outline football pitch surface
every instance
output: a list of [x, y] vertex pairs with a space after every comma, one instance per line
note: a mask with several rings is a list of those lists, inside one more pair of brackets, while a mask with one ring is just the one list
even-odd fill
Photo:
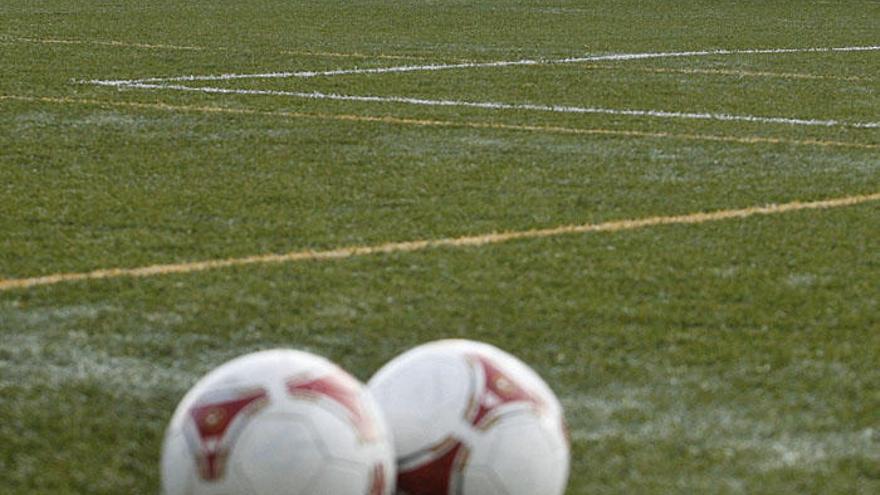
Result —
[[4, 493], [157, 493], [161, 435], [177, 402], [199, 376], [233, 356], [270, 347], [297, 347], [326, 356], [365, 380], [386, 361], [416, 344], [452, 336], [487, 341], [519, 356], [543, 375], [565, 404], [574, 449], [569, 494], [642, 493], [879, 493], [880, 484], [880, 2], [554, 1], [292, 1], [94, 2], [5, 0], [0, 7], [0, 490]]

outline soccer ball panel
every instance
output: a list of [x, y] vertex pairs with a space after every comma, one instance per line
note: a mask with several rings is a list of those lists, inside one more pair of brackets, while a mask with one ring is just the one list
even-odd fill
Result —
[[504, 489], [505, 495], [563, 494], [568, 475], [569, 463], [568, 448], [561, 433], [556, 429], [538, 416], [530, 414], [519, 414], [502, 419], [490, 430], [486, 432], [486, 438], [478, 444], [480, 448], [475, 448], [471, 459], [475, 467], [482, 467], [495, 473]]
[[[355, 379], [325, 359], [302, 352], [277, 350], [251, 354], [231, 361], [208, 374], [191, 389], [178, 406], [167, 431], [162, 457], [162, 483], [167, 495], [281, 495], [305, 495], [324, 488], [334, 495], [391, 495], [394, 485], [394, 460], [386, 425], [366, 388]], [[331, 466], [345, 466], [345, 471], [333, 472]]]
[[175, 432], [166, 436], [163, 448], [163, 453], [161, 461], [162, 485], [162, 495], [181, 495], [194, 492], [192, 487], [194, 474], [196, 469], [193, 457], [190, 453], [189, 447], [181, 432]]
[[320, 467], [320, 472], [313, 483], [309, 486], [308, 495], [335, 495], [341, 493], [356, 493], [360, 495], [368, 495], [372, 469], [365, 470], [361, 464], [354, 464], [331, 460]]
[[474, 381], [470, 368], [464, 360], [450, 360], [447, 356], [432, 349], [417, 350], [410, 354], [403, 355], [400, 361], [392, 361], [370, 380], [369, 387], [376, 401], [380, 403], [388, 423], [392, 428], [392, 434], [398, 457], [412, 455], [427, 446], [442, 442], [447, 435], [459, 427], [458, 417], [463, 417], [469, 406], [471, 391], [468, 386]]
[[388, 418], [398, 455], [398, 485], [402, 492], [411, 495], [480, 495], [495, 493], [503, 495], [561, 495], [567, 483], [570, 451], [565, 437], [562, 407], [552, 391], [536, 373], [516, 358], [490, 345], [462, 340], [447, 340], [427, 344], [411, 350], [389, 362], [367, 384]]
[[268, 413], [248, 426], [249, 431], [241, 439], [235, 447], [235, 467], [247, 480], [254, 493], [272, 493], [273, 487], [289, 486], [288, 495], [302, 495], [315, 473], [319, 472], [326, 457], [322, 438], [317, 438], [316, 429], [307, 416], [278, 413]]
[[[498, 478], [493, 469], [482, 466], [470, 466], [463, 480], [463, 493], [485, 495], [510, 495], [511, 492], [505, 491], [504, 486]], [[542, 492], [532, 492], [535, 494]]]

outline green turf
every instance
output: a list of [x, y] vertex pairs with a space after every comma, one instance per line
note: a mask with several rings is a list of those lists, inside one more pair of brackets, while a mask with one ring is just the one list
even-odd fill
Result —
[[[880, 130], [306, 100], [272, 96], [218, 95], [96, 87], [79, 80], [343, 68], [662, 51], [879, 45], [880, 2], [861, 2], [397, 1], [116, 2], [108, 3], [8, 0], [0, 6], [0, 99], [0, 110], [0, 280], [52, 274], [547, 227], [839, 197], [880, 192]], [[142, 279], [123, 278], [0, 292], [0, 493], [156, 493], [161, 433], [176, 403], [201, 374], [239, 353], [276, 346], [300, 347], [332, 358], [363, 379], [400, 351], [442, 336], [487, 340], [520, 356], [547, 378], [566, 406], [575, 450], [568, 493], [877, 493], [880, 481], [880, 202], [831, 210], [798, 212], [711, 223], [518, 241], [497, 245], [280, 265], [261, 265]], [[859, 53], [746, 55], [318, 78], [191, 83], [200, 86], [733, 114], [863, 122], [880, 122], [880, 50]], [[740, 142], [481, 128], [477, 124], [719, 136]], [[125, 102], [321, 114], [321, 118], [123, 106]], [[333, 119], [342, 114], [451, 122], [443, 126]], [[34, 101], [42, 97], [87, 100], [91, 102]], [[820, 146], [813, 141], [835, 141], [853, 146]]]

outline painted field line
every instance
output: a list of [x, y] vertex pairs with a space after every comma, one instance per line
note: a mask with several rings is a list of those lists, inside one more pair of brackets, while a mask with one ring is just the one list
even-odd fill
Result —
[[637, 72], [668, 74], [709, 75], [761, 78], [771, 78], [801, 80], [829, 80], [853, 82], [868, 81], [874, 81], [870, 78], [855, 76], [837, 76], [803, 73], [792, 73], [722, 69], [705, 69], [636, 67], [616, 65], [604, 65], [592, 64], [583, 66], [586, 70], [597, 70]]
[[669, 216], [661, 216], [588, 224], [559, 226], [550, 228], [514, 231], [430, 240], [419, 240], [370, 245], [352, 246], [320, 251], [307, 250], [278, 254], [267, 254], [245, 257], [147, 266], [134, 268], [115, 268], [76, 273], [62, 273], [30, 278], [0, 280], [0, 291], [19, 289], [70, 282], [128, 277], [134, 278], [198, 272], [217, 269], [251, 265], [333, 260], [372, 255], [413, 252], [436, 248], [452, 248], [475, 247], [526, 239], [536, 239], [575, 234], [628, 231], [657, 226], [699, 224], [734, 219], [742, 219], [759, 215], [772, 215], [798, 211], [836, 208], [880, 201], [880, 192], [872, 194], [860, 195], [810, 202], [797, 201], [788, 203]]
[[[356, 52], [341, 52], [319, 51], [291, 50], [282, 50], [278, 53], [302, 56], [328, 57], [335, 58], [349, 58], [372, 59], [405, 60], [426, 60], [430, 57], [419, 55], [402, 55], [380, 54], [371, 54]], [[442, 57], [445, 59], [448, 57]]]
[[[0, 41], [41, 44], [88, 45], [159, 50], [182, 51], [240, 51], [242, 50], [226, 47], [212, 47], [166, 44], [155, 44], [119, 41], [115, 40], [89, 40], [21, 37], [11, 36], [0, 36]], [[426, 60], [428, 57], [412, 55], [368, 54], [355, 52], [347, 53], [343, 52], [296, 50], [279, 50], [275, 53], [294, 55], [307, 56], [343, 58], [380, 59], [397, 60]]]
[[660, 110], [628, 109], [620, 109], [558, 105], [528, 104], [517, 104], [498, 102], [483, 102], [459, 100], [439, 100], [399, 96], [347, 95], [317, 92], [306, 92], [185, 86], [181, 85], [145, 83], [132, 83], [119, 87], [132, 89], [167, 90], [212, 94], [262, 96], [279, 96], [318, 100], [328, 100], [358, 102], [402, 104], [435, 107], [460, 107], [506, 111], [529, 111], [582, 114], [595, 114], [634, 117], [643, 117], [665, 119], [705, 120], [767, 124], [778, 124], [794, 126], [841, 127], [864, 129], [880, 129], [880, 122], [862, 122], [827, 119], [808, 119], [784, 117], [743, 115], [720, 113], [703, 113]]
[[725, 49], [697, 51], [624, 53], [553, 59], [526, 59], [501, 61], [395, 66], [390, 67], [342, 69], [323, 71], [290, 71], [259, 73], [231, 73], [215, 75], [189, 75], [170, 77], [152, 77], [130, 80], [91, 80], [87, 83], [109, 86], [123, 86], [135, 83], [176, 82], [193, 81], [212, 81], [248, 79], [305, 78], [342, 76], [346, 75], [427, 72], [446, 70], [568, 64], [609, 61], [622, 61], [673, 58], [768, 54], [819, 53], [831, 53], [880, 51], [879, 46], [856, 46], [813, 48], [755, 49], [729, 50]]
[[110, 101], [89, 99], [17, 96], [11, 95], [0, 95], [0, 101], [6, 100], [64, 104], [78, 104], [108, 107], [186, 112], [249, 115], [296, 119], [306, 119], [368, 123], [380, 123], [392, 125], [432, 127], [465, 128], [533, 132], [538, 133], [641, 138], [735, 143], [752, 145], [761, 144], [861, 149], [873, 150], [880, 149], [880, 144], [859, 143], [828, 140], [807, 139], [803, 140], [755, 136], [740, 136], [655, 132], [634, 130], [510, 124], [491, 122], [458, 121], [427, 119], [414, 119], [402, 117], [343, 114], [312, 113], [288, 111], [267, 111], [251, 109], [208, 106], [174, 105], [162, 103], [149, 103]]
[[268, 111], [252, 109], [209, 106], [175, 105], [163, 103], [149, 103], [72, 98], [66, 97], [38, 97], [7, 95], [0, 95], [0, 101], [20, 101], [41, 103], [91, 105], [102, 107], [214, 114], [228, 114], [258, 116], [292, 119], [306, 119], [363, 123], [378, 123], [391, 125], [425, 127], [466, 128], [554, 134], [662, 139], [693, 141], [720, 142], [753, 145], [777, 145], [880, 150], [880, 144], [861, 143], [827, 140], [805, 139], [790, 139], [759, 136], [738, 136], [640, 131], [636, 130], [509, 124], [492, 122], [459, 121], [428, 119], [413, 119], [403, 117], [344, 114], [313, 113], [289, 111]]
[[127, 42], [112, 40], [86, 40], [68, 39], [46, 38], [16, 37], [18, 36], [5, 36], [0, 38], [6, 40], [15, 42], [39, 44], [81, 45], [90, 45], [159, 50], [198, 51], [206, 50], [205, 47], [168, 44], [156, 44]]

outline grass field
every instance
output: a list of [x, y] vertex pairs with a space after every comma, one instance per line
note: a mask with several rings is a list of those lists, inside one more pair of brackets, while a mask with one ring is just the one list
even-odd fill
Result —
[[176, 403], [201, 374], [235, 355], [279, 345], [326, 355], [365, 380], [389, 358], [419, 343], [446, 336], [486, 340], [516, 354], [547, 378], [566, 406], [574, 446], [569, 494], [816, 493], [880, 493], [880, 29], [880, 2], [546, 1], [137, 1], [94, 2], [6, 0], [0, 6], [0, 493], [157, 493], [161, 435]]

